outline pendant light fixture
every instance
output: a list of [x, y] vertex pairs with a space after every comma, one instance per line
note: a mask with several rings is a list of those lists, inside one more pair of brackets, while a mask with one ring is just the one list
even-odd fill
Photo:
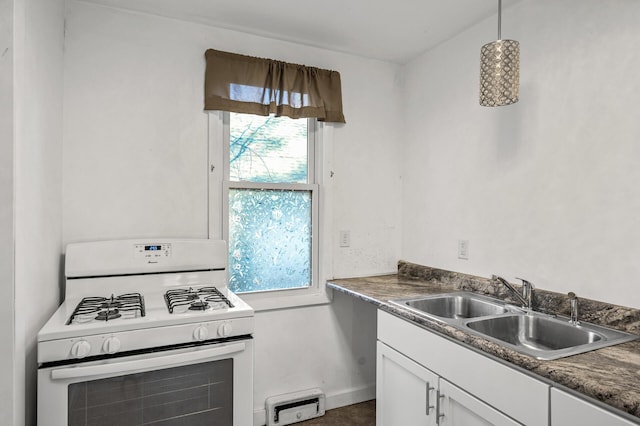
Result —
[[501, 106], [513, 104], [518, 101], [519, 91], [519, 42], [514, 40], [501, 40], [501, 18], [502, 0], [498, 0], [498, 40], [484, 45], [481, 49], [480, 86], [480, 105], [485, 106]]

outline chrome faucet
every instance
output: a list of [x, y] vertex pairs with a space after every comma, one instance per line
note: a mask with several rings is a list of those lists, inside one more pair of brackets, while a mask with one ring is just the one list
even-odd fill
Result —
[[569, 291], [568, 295], [570, 303], [570, 323], [574, 325], [578, 325], [579, 324], [578, 315], [578, 299], [575, 293]]
[[524, 279], [520, 278], [515, 278], [522, 281], [522, 293], [520, 293], [505, 279], [501, 277], [496, 275], [492, 275], [492, 279], [498, 281], [507, 287], [513, 294], [521, 303], [523, 308], [526, 308], [527, 310], [531, 310], [533, 305], [533, 293], [534, 287], [532, 283]]

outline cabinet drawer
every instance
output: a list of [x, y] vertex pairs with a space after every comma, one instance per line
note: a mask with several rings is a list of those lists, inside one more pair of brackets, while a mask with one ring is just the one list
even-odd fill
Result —
[[378, 309], [378, 339], [474, 396], [520, 422], [529, 426], [548, 425], [549, 419], [549, 385], [496, 361], [407, 321]]

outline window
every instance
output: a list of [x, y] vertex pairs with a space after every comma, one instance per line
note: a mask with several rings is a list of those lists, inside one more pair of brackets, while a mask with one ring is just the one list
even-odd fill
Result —
[[225, 232], [229, 246], [229, 287], [233, 292], [241, 293], [310, 287], [313, 283], [313, 257], [314, 200], [316, 189], [314, 171], [314, 120], [233, 113], [229, 113], [229, 137], [225, 139], [225, 163], [228, 169], [225, 191], [227, 195], [227, 224]]
[[256, 308], [255, 301], [271, 298], [287, 298], [323, 294], [318, 266], [319, 252], [319, 167], [316, 163], [319, 141], [316, 120], [222, 112], [210, 113], [210, 154], [212, 179], [210, 179], [210, 238], [219, 236], [227, 240], [229, 247], [229, 289], [240, 294]]

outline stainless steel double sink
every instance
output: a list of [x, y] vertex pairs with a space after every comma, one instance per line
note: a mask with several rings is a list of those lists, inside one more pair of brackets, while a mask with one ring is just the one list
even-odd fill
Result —
[[638, 339], [640, 336], [588, 323], [571, 324], [565, 317], [555, 317], [534, 311], [528, 312], [523, 309], [495, 298], [468, 292], [457, 292], [438, 295], [391, 300], [391, 303], [415, 314], [454, 326], [532, 357], [543, 360], [552, 360]]

